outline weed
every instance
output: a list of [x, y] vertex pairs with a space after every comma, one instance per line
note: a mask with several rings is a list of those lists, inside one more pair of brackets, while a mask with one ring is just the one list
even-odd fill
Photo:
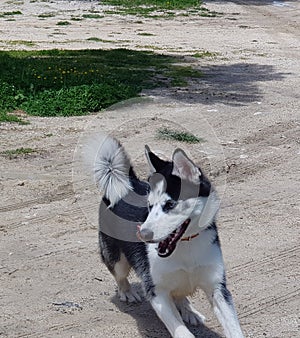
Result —
[[71, 19], [69, 20], [76, 21], [82, 21], [83, 19], [79, 17], [71, 17]]
[[204, 142], [204, 139], [198, 137], [189, 132], [185, 132], [173, 130], [174, 129], [164, 128], [160, 128], [157, 132], [158, 138], [166, 140], [171, 140], [183, 142], [192, 144], [193, 143], [197, 143]]
[[193, 57], [198, 58], [209, 57], [213, 57], [217, 56], [217, 53], [215, 53], [207, 51], [200, 51], [202, 52], [197, 52], [192, 55]]
[[12, 110], [21, 105], [25, 97], [22, 91], [17, 89], [14, 85], [0, 80], [0, 111], [7, 111]]
[[7, 0], [6, 3], [7, 4], [12, 5], [16, 5], [14, 6], [19, 5], [23, 5], [24, 3], [24, 1], [22, 0]]
[[108, 40], [102, 39], [95, 37], [91, 37], [86, 39], [89, 41], [92, 41], [106, 43], [115, 43], [115, 41], [113, 40]]
[[141, 33], [137, 33], [137, 35], [144, 36], [154, 36], [155, 34], [144, 32], [139, 32]]
[[171, 81], [171, 85], [173, 86], [182, 87], [187, 86], [187, 78], [192, 79], [201, 78], [204, 74], [200, 71], [195, 69], [190, 66], [182, 67], [175, 65], [169, 71], [169, 75], [172, 80]]
[[0, 111], [0, 124], [4, 122], [15, 123], [17, 123], [23, 125], [29, 124], [29, 122], [23, 120], [17, 116], [13, 114], [7, 114], [6, 112], [2, 111]]
[[26, 148], [20, 147], [22, 148], [19, 148], [11, 150], [6, 150], [1, 152], [0, 154], [4, 156], [10, 158], [8, 159], [13, 159], [18, 157], [21, 156], [25, 156], [36, 152], [37, 151], [31, 148]]
[[56, 25], [63, 26], [70, 25], [72, 24], [68, 21], [59, 21], [59, 23], [58, 21]]
[[218, 14], [216, 12], [212, 12], [202, 6], [201, 0], [130, 0], [132, 1], [124, 0], [103, 0], [102, 3], [110, 6], [114, 6], [114, 8], [103, 12], [107, 14], [112, 14], [131, 15], [155, 18], [159, 18], [163, 17], [167, 18], [171, 18], [178, 15], [189, 15], [190, 12], [192, 15], [209, 16], [215, 16]]
[[103, 15], [92, 13], [88, 14], [83, 14], [82, 17], [86, 19], [99, 19], [104, 18], [104, 15]]
[[54, 13], [41, 13], [43, 14], [39, 14], [38, 17], [39, 18], [47, 18], [54, 17], [57, 15]]
[[130, 0], [132, 1], [124, 0], [103, 0], [103, 4], [106, 4], [114, 6], [126, 6], [130, 7], [155, 6], [156, 8], [171, 9], [184, 9], [193, 8], [198, 6], [201, 5], [201, 1], [197, 0], [143, 0]]
[[20, 11], [11, 11], [9, 12], [4, 12], [0, 13], [0, 17], [5, 17], [17, 15], [22, 15], [22, 12]]
[[18, 45], [23, 45], [29, 47], [31, 47], [35, 45], [35, 43], [31, 41], [19, 40], [14, 40], [10, 41], [7, 41], [6, 43], [13, 46]]

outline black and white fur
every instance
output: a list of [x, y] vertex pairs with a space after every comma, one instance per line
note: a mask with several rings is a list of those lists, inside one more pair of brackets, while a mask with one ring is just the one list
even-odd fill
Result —
[[[127, 278], [131, 267], [141, 279], [146, 298], [169, 331], [172, 337], [181, 338], [194, 337], [183, 322], [195, 325], [202, 324], [205, 319], [191, 304], [187, 297], [200, 287], [206, 294], [220, 323], [224, 330], [226, 337], [235, 338], [243, 337], [231, 295], [226, 286], [225, 272], [215, 218], [219, 204], [218, 198], [209, 181], [202, 172], [187, 156], [181, 149], [174, 150], [172, 161], [164, 161], [158, 157], [146, 146], [146, 154], [152, 174], [148, 183], [139, 180], [135, 174], [124, 149], [117, 140], [108, 136], [101, 145], [94, 162], [94, 169], [96, 181], [104, 192], [104, 196], [100, 206], [99, 225], [99, 240], [101, 257], [118, 284], [118, 292], [121, 300], [130, 302], [141, 301], [141, 296], [131, 288]], [[137, 236], [141, 241], [129, 241], [118, 238], [105, 230], [114, 226], [105, 215], [105, 210], [136, 224]], [[133, 192], [136, 199], [148, 200], [148, 206], [129, 203], [125, 200]]]

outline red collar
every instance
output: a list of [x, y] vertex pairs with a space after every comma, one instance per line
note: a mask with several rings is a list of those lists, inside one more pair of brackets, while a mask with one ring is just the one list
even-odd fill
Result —
[[187, 237], [181, 238], [181, 241], [189, 241], [198, 236], [199, 234], [198, 232], [197, 234], [193, 234], [193, 235]]

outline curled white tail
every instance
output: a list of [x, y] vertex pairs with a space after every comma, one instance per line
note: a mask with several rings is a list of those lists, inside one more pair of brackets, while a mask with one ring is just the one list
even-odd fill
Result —
[[86, 157], [92, 167], [95, 181], [100, 190], [104, 192], [105, 196], [110, 202], [110, 207], [114, 206], [118, 201], [125, 197], [132, 188], [129, 178], [129, 171], [131, 166], [129, 158], [123, 147], [115, 138], [108, 136], [100, 136], [93, 139], [93, 142], [89, 144], [89, 148], [86, 153]]

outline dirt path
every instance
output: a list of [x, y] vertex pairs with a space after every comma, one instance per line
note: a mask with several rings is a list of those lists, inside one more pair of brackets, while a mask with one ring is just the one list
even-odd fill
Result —
[[[121, 304], [116, 298], [114, 281], [99, 260], [97, 249], [97, 197], [94, 187], [83, 174], [75, 148], [85, 135], [93, 131], [113, 131], [123, 142], [129, 151], [139, 174], [145, 177], [147, 169], [143, 155], [143, 145], [147, 143], [168, 156], [176, 145], [156, 140], [155, 131], [160, 125], [180, 125], [206, 139], [200, 147], [185, 147], [211, 175], [222, 196], [222, 207], [219, 217], [220, 234], [228, 273], [229, 283], [246, 337], [299, 337], [299, 243], [300, 123], [299, 119], [300, 77], [300, 3], [296, 2], [246, 1], [207, 1], [207, 7], [225, 14], [216, 18], [179, 17], [171, 20], [137, 19], [133, 17], [107, 16], [100, 20], [75, 21], [64, 27], [57, 26], [56, 22], [100, 8], [93, 2], [60, 1], [40, 2], [20, 1], [1, 3], [0, 12], [19, 10], [23, 13], [16, 21], [0, 20], [0, 45], [1, 49], [24, 48], [114, 48], [155, 49], [160, 52], [185, 55], [204, 50], [216, 53], [216, 57], [190, 61], [206, 74], [205, 78], [191, 84], [189, 88], [156, 90], [144, 94], [150, 99], [132, 102], [95, 116], [68, 118], [29, 118], [30, 124], [25, 126], [0, 124], [0, 151], [27, 146], [36, 150], [33, 154], [15, 158], [0, 156], [0, 337], [170, 337], [147, 303], [134, 305]], [[199, 337], [220, 337], [223, 333], [200, 291], [191, 300], [207, 318], [207, 327], [192, 330]], [[88, 37], [100, 37], [102, 42], [90, 41]], [[42, 19], [37, 16], [44, 13], [55, 13]], [[141, 31], [154, 35], [140, 35]]]

